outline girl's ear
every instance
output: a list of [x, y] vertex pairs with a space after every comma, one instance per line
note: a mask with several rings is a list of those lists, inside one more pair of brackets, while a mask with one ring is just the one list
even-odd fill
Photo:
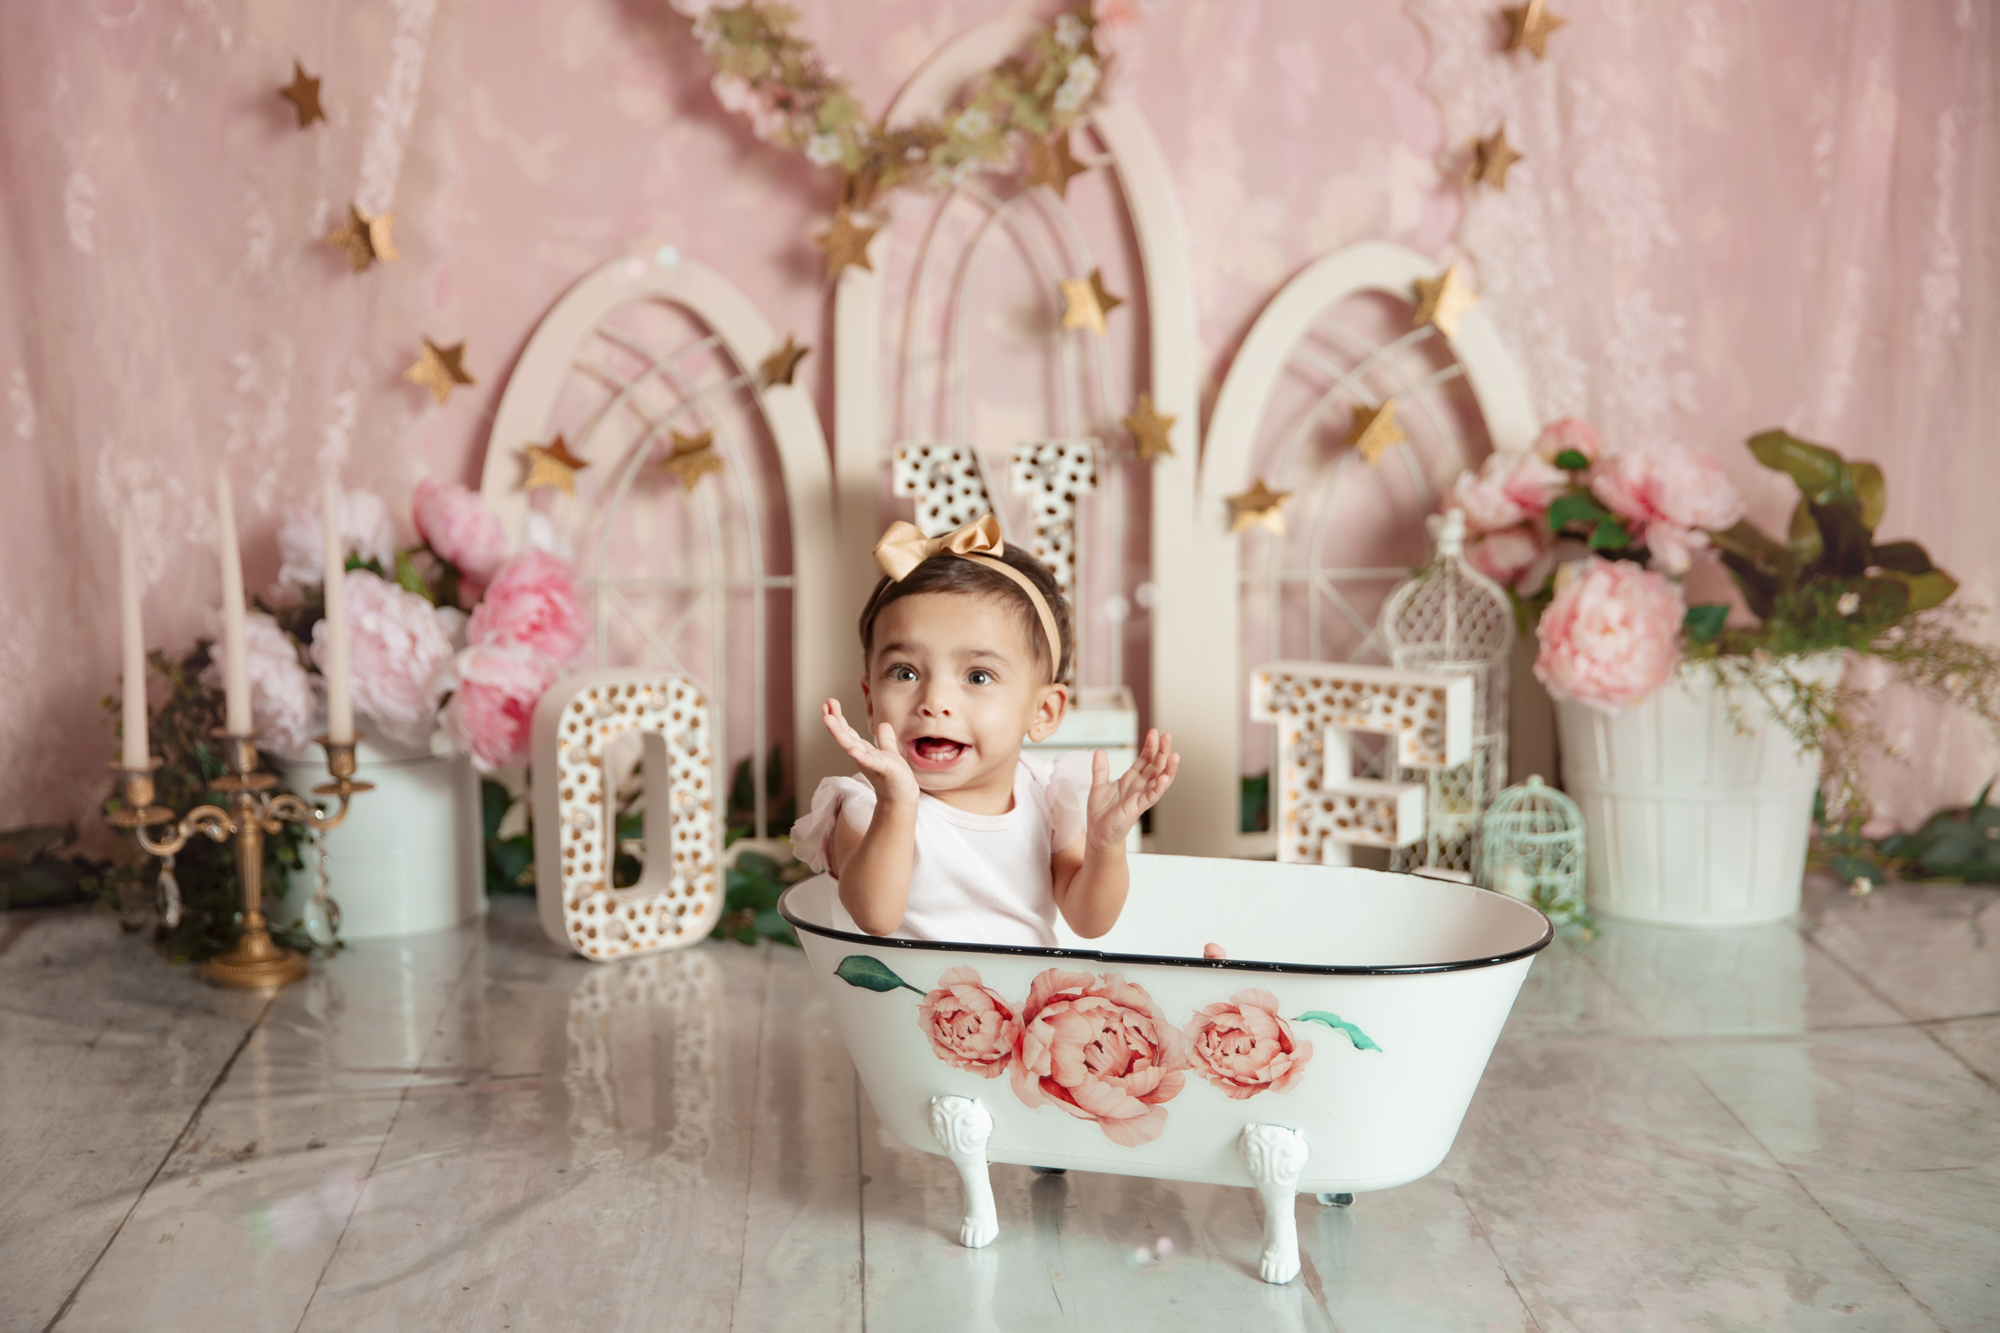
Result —
[[872, 704], [872, 694], [868, 678], [864, 676], [861, 680], [860, 684], [864, 699], [864, 705], [867, 716], [872, 722], [873, 715]]
[[1042, 687], [1034, 718], [1027, 733], [1031, 740], [1039, 742], [1054, 734], [1066, 715], [1069, 693], [1068, 688], [1061, 684], [1050, 684]]

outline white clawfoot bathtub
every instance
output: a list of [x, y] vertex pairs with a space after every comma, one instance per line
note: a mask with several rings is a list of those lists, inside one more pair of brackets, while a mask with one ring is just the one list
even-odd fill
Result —
[[[986, 1246], [998, 1232], [986, 1167], [994, 1162], [1253, 1186], [1265, 1202], [1264, 1280], [1287, 1283], [1299, 1270], [1292, 1199], [1299, 1192], [1346, 1196], [1418, 1180], [1444, 1160], [1533, 957], [1553, 936], [1547, 919], [1524, 902], [1462, 884], [1341, 867], [1136, 855], [1126, 912], [1112, 933], [1087, 943], [1063, 932], [1055, 950], [872, 938], [835, 927], [836, 882], [824, 875], [794, 886], [780, 904], [829, 1000], [839, 1029], [882, 1123], [909, 1146], [950, 1157], [966, 1186], [962, 1244]], [[1229, 951], [1225, 962], [1200, 957], [1210, 940]]]

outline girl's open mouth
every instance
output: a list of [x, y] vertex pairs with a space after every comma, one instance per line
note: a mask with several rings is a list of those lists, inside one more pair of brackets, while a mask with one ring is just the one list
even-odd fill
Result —
[[952, 767], [968, 753], [970, 747], [964, 743], [937, 737], [926, 736], [915, 739], [909, 746], [913, 761], [922, 767], [934, 770], [940, 770]]

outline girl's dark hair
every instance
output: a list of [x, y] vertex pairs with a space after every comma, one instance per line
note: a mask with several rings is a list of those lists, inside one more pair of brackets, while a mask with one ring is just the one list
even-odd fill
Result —
[[1059, 590], [1050, 568], [1010, 543], [998, 558], [1025, 576], [1042, 595], [1056, 623], [1060, 642], [1059, 662], [1050, 663], [1039, 613], [1023, 590], [1003, 574], [977, 561], [943, 553], [927, 558], [899, 582], [882, 577], [860, 616], [859, 627], [865, 662], [872, 653], [873, 628], [883, 609], [900, 598], [929, 592], [994, 597], [1009, 605], [1044, 669], [1049, 683], [1067, 679], [1074, 651], [1071, 608]]

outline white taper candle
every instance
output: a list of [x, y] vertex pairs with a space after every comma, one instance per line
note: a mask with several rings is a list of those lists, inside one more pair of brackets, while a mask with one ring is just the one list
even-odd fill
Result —
[[146, 662], [141, 612], [142, 591], [134, 519], [128, 507], [121, 514], [119, 532], [119, 558], [122, 672], [122, 726], [121, 765], [128, 769], [144, 769], [149, 763]]
[[218, 475], [217, 510], [219, 529], [219, 557], [223, 618], [223, 642], [227, 731], [240, 736], [254, 732], [247, 664], [245, 621], [245, 597], [230, 483], [226, 472]]
[[349, 646], [344, 597], [346, 551], [339, 520], [340, 491], [336, 478], [330, 475], [324, 480], [322, 498], [322, 520], [324, 539], [324, 616], [326, 624], [326, 651], [324, 668], [327, 690], [327, 739], [337, 743], [352, 742], [354, 735], [349, 673]]

